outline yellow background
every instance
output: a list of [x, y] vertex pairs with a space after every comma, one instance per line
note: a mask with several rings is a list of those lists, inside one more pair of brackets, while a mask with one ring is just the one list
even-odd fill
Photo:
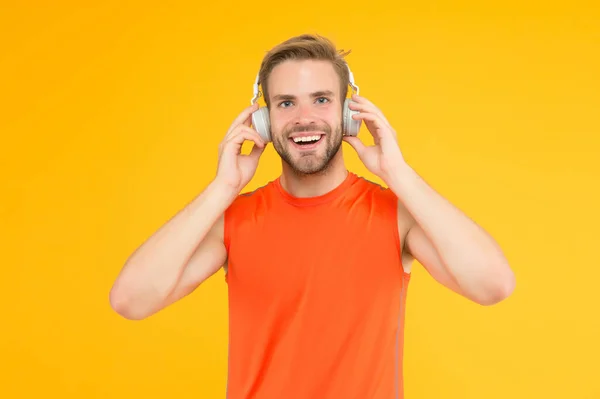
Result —
[[[144, 322], [125, 321], [109, 308], [108, 291], [127, 256], [148, 236], [193, 197], [214, 177], [218, 143], [232, 120], [250, 101], [253, 80], [264, 52], [283, 39], [304, 32], [322, 33], [353, 52], [348, 59], [362, 94], [379, 106], [396, 128], [405, 157], [429, 183], [491, 232], [502, 245], [517, 275], [517, 289], [510, 299], [489, 309], [472, 304], [438, 285], [416, 264], [408, 298], [405, 364], [406, 398], [600, 398], [600, 322], [598, 233], [600, 194], [600, 15], [597, 4], [570, 1], [560, 6], [543, 2], [275, 2], [182, 2], [171, 6], [111, 1], [83, 6], [36, 4], [0, 5], [0, 86], [2, 269], [1, 289], [0, 398], [224, 398], [227, 358], [227, 297], [222, 271], [189, 297]], [[277, 176], [281, 168], [272, 146], [264, 155], [249, 190]], [[372, 179], [350, 147], [344, 146], [350, 169]]]

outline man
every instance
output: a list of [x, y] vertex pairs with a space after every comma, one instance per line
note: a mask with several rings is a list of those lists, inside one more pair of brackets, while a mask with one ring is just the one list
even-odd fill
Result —
[[[499, 246], [485, 231], [428, 186], [405, 161], [396, 140], [395, 131], [378, 108], [364, 97], [352, 95], [353, 120], [364, 122], [376, 145], [366, 147], [358, 136], [343, 135], [343, 109], [349, 82], [344, 56], [328, 39], [304, 34], [279, 44], [265, 56], [259, 75], [267, 106], [273, 146], [282, 159], [282, 176], [251, 193], [240, 193], [252, 178], [267, 143], [251, 124], [251, 115], [259, 109], [255, 103], [237, 116], [220, 145], [216, 177], [197, 197], [146, 241], [128, 260], [112, 288], [110, 298], [113, 309], [128, 319], [143, 319], [194, 291], [207, 278], [224, 266], [229, 290], [230, 328], [228, 399], [258, 398], [386, 399], [403, 397], [402, 364], [405, 301], [413, 258], [420, 262], [440, 284], [481, 305], [493, 305], [511, 295], [515, 279]], [[383, 180], [388, 188], [383, 188], [346, 170], [341, 143], [345, 141], [354, 149], [369, 171]], [[241, 146], [246, 139], [254, 143], [251, 154], [241, 155]]]

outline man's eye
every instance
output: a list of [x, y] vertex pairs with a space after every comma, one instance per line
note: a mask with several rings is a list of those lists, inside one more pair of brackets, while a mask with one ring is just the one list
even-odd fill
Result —
[[282, 102], [281, 102], [279, 106], [281, 107], [285, 107], [291, 105], [291, 101], [284, 101]]
[[321, 97], [317, 99], [318, 102], [323, 103], [328, 102], [328, 99], [324, 97]]

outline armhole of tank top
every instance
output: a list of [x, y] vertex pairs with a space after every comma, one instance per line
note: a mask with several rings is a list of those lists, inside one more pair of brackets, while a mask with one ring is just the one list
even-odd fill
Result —
[[225, 247], [227, 255], [225, 264], [223, 266], [224, 274], [224, 278], [227, 283], [227, 279], [228, 281], [229, 267], [228, 257], [230, 246], [230, 239], [231, 231], [230, 222], [231, 214], [230, 216], [231, 211], [231, 207], [228, 207], [223, 214], [223, 243]]
[[230, 222], [229, 224], [230, 218], [230, 208], [227, 208], [223, 214], [223, 242], [225, 247], [227, 251], [229, 251], [230, 239]]
[[394, 223], [393, 230], [396, 244], [398, 252], [400, 258], [400, 262], [402, 269], [402, 273], [404, 278], [410, 278], [412, 272], [407, 272], [404, 266], [404, 259], [403, 261], [404, 252], [403, 237], [399, 231], [399, 219], [400, 215], [399, 208], [399, 198], [388, 187], [388, 195], [392, 196], [393, 200], [393, 205]]

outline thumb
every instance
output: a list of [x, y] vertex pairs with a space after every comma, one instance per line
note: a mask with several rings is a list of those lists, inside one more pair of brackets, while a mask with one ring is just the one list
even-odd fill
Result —
[[259, 161], [258, 160], [264, 151], [266, 147], [266, 145], [262, 147], [258, 146], [259, 145], [254, 144], [252, 149], [248, 155], [247, 156], [255, 161]]
[[365, 144], [357, 137], [355, 136], [346, 136], [342, 139], [345, 141], [352, 147], [353, 147], [359, 156], [362, 156], [363, 153], [366, 148]]

